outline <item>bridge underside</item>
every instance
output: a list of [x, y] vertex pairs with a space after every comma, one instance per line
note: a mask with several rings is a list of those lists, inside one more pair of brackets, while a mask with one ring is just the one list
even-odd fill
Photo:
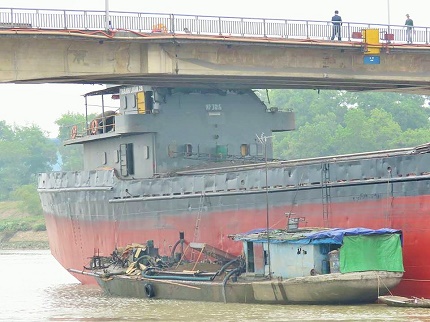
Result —
[[430, 48], [426, 46], [381, 47], [380, 64], [365, 64], [364, 46], [361, 42], [300, 41], [284, 39], [278, 40], [188, 36], [184, 35], [150, 35], [146, 37], [133, 37], [127, 34], [110, 38], [74, 35], [61, 37], [52, 32], [48, 34], [41, 32], [37, 34], [4, 34], [0, 43], [0, 83], [71, 83], [92, 84], [96, 83], [124, 85], [129, 84], [176, 87], [245, 88], [273, 88], [363, 91], [388, 91], [421, 94], [430, 94]]
[[267, 76], [261, 79], [261, 77], [243, 76], [216, 76], [194, 75], [168, 75], [164, 74], [146, 75], [139, 74], [135, 75], [117, 76], [119, 75], [93, 75], [90, 77], [68, 77], [48, 78], [17, 81], [13, 83], [24, 83], [28, 84], [45, 83], [68, 83], [91, 84], [106, 84], [123, 85], [130, 84], [134, 85], [148, 84], [161, 87], [188, 87], [228, 89], [261, 89], [265, 88], [270, 89], [304, 89], [327, 90], [366, 91], [400, 92], [414, 94], [430, 95], [430, 87], [428, 82], [424, 83], [410, 82], [405, 81], [399, 82], [371, 80], [341, 80], [309, 78], [299, 77], [295, 78], [289, 77], [271, 77]]

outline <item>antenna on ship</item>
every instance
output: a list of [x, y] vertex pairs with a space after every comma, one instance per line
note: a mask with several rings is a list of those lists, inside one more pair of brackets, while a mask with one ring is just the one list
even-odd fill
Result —
[[272, 276], [271, 267], [270, 244], [269, 223], [269, 206], [268, 185], [268, 171], [267, 150], [267, 139], [274, 137], [272, 136], [265, 136], [263, 132], [260, 137], [257, 134], [256, 136], [259, 142], [263, 145], [264, 149], [265, 171], [265, 180], [266, 202], [266, 223], [267, 245], [267, 251], [269, 274], [269, 275], [270, 280]]

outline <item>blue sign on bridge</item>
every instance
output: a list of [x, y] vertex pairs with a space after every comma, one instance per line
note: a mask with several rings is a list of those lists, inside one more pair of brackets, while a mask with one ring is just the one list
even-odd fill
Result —
[[369, 56], [365, 55], [364, 58], [364, 64], [380, 64], [380, 56]]

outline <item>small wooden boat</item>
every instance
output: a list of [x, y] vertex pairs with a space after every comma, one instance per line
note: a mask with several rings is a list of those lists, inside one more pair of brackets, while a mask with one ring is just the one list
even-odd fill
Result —
[[[154, 247], [152, 239], [145, 244], [133, 244], [114, 251], [110, 257], [94, 256], [87, 271], [69, 270], [73, 272], [93, 276], [104, 291], [109, 295], [142, 298], [244, 303], [279, 304], [341, 304], [374, 303], [380, 295], [388, 294], [400, 281], [403, 275], [403, 268], [401, 242], [401, 231], [390, 229], [373, 230], [364, 228], [336, 229], [306, 228], [291, 230], [275, 230], [257, 229], [247, 233], [228, 236], [243, 244], [243, 256], [236, 257], [218, 248], [202, 243], [186, 242], [180, 233], [180, 240], [173, 246], [171, 258], [163, 258], [158, 255], [158, 248]], [[175, 254], [176, 245], [188, 244], [185, 250]]]
[[378, 302], [381, 303], [386, 304], [390, 306], [405, 307], [429, 308], [430, 308], [430, 299], [419, 298], [413, 297], [412, 298], [397, 296], [390, 296], [386, 295], [388, 296], [379, 296], [378, 298]]

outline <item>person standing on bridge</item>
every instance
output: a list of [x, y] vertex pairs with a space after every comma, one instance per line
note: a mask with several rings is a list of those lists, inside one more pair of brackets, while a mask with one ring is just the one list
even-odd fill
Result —
[[339, 41], [341, 41], [341, 31], [342, 19], [340, 15], [339, 17], [339, 12], [340, 11], [336, 10], [334, 15], [331, 20], [333, 25], [333, 30], [331, 40], [334, 40], [335, 36], [337, 35]]
[[406, 18], [407, 18], [405, 22], [406, 30], [406, 34], [407, 42], [408, 44], [412, 44], [412, 35], [413, 29], [414, 23], [413, 25], [413, 20], [411, 19], [409, 14], [406, 14]]

